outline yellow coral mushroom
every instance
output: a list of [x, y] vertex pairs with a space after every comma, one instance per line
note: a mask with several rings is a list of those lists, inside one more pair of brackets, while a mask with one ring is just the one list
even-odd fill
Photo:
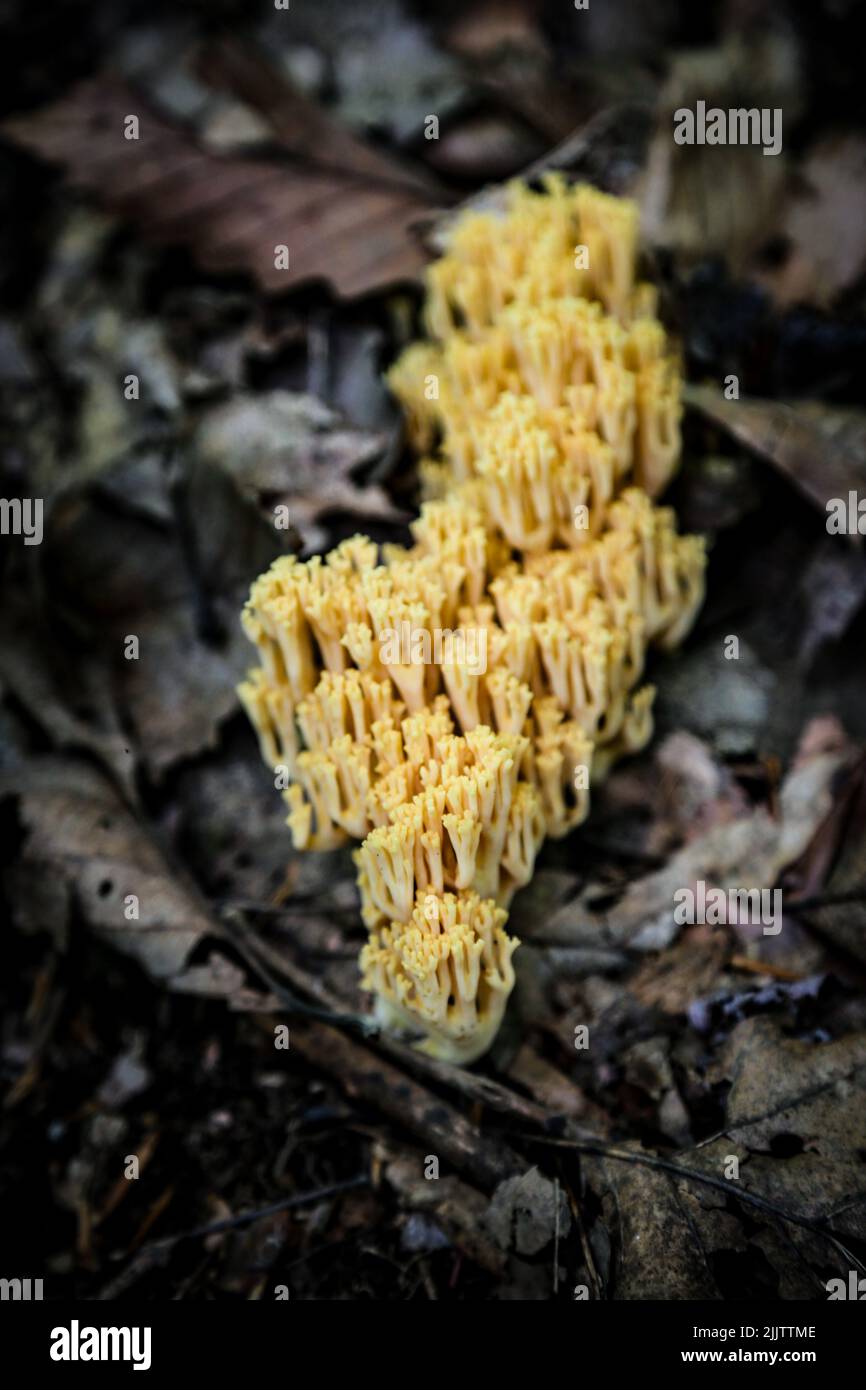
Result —
[[618, 758], [643, 748], [652, 734], [653, 687], [641, 683], [649, 643], [670, 649], [685, 638], [704, 595], [705, 550], [701, 538], [678, 535], [672, 509], [654, 504], [679, 465], [681, 386], [679, 362], [655, 313], [655, 291], [636, 282], [637, 216], [634, 205], [554, 176], [539, 192], [514, 184], [504, 212], [475, 212], [456, 219], [447, 254], [429, 268], [425, 317], [431, 340], [408, 347], [387, 376], [402, 405], [428, 497], [412, 527], [413, 545], [382, 548], [360, 535], [305, 563], [284, 556], [253, 584], [242, 618], [260, 662], [238, 689], [269, 766], [287, 771], [288, 823], [297, 848], [325, 848], [354, 839], [363, 920], [370, 933], [360, 964], [382, 1025], [420, 1035], [425, 1051], [467, 1064], [486, 1051], [498, 1029], [514, 979], [505, 911], [515, 891], [530, 880], [543, 838], [564, 836], [588, 815], [590, 781], [599, 782]]
[[442, 1060], [464, 1064], [472, 1062], [489, 1048], [498, 1031], [515, 978], [511, 958], [519, 942], [504, 932], [505, 911], [474, 893], [419, 894], [409, 921], [375, 929], [361, 953], [362, 984], [376, 996], [376, 1016], [383, 1027], [423, 1035], [418, 1048]]

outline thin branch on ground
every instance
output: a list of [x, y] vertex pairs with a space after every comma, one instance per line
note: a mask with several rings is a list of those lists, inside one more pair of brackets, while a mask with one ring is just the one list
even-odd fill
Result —
[[327, 1200], [369, 1184], [369, 1174], [359, 1174], [342, 1182], [287, 1197], [263, 1207], [245, 1211], [238, 1214], [167, 1236], [149, 1243], [141, 1249], [127, 1267], [96, 1296], [99, 1301], [108, 1301], [116, 1298], [152, 1268], [160, 1264], [178, 1243], [187, 1240], [202, 1239], [252, 1224], [256, 1221], [285, 1211]]

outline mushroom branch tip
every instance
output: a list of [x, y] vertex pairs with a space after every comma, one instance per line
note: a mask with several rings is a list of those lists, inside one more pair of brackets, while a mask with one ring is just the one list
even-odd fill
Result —
[[387, 1029], [422, 1036], [417, 1048], [441, 1060], [467, 1065], [488, 1050], [499, 1029], [515, 978], [511, 957], [519, 942], [504, 931], [507, 913], [490, 899], [482, 899], [475, 893], [419, 894], [408, 922], [389, 925], [373, 930], [361, 953], [362, 986], [375, 995], [376, 1020]]

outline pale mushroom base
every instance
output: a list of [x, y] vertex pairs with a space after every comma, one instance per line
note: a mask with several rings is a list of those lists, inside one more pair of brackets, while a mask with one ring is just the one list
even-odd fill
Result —
[[372, 1015], [376, 1024], [384, 1031], [393, 1036], [402, 1036], [419, 1052], [440, 1061], [462, 1066], [470, 1065], [486, 1053], [492, 1045], [501, 1025], [507, 1004], [507, 997], [494, 999], [486, 1018], [464, 1037], [423, 1020], [410, 1010], [391, 1000], [377, 995]]

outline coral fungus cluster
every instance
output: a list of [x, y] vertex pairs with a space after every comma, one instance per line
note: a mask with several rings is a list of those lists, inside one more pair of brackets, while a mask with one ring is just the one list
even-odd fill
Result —
[[648, 285], [636, 283], [637, 219], [633, 204], [552, 178], [541, 193], [514, 186], [505, 213], [465, 213], [454, 225], [447, 254], [429, 268], [426, 309], [429, 340], [407, 348], [388, 376], [403, 406], [427, 494], [409, 547], [378, 547], [360, 535], [305, 563], [283, 556], [254, 583], [242, 619], [261, 661], [239, 690], [269, 766], [288, 769], [288, 821], [296, 847], [322, 849], [360, 839], [355, 858], [368, 941], [361, 954], [364, 987], [375, 993], [380, 1023], [415, 1033], [436, 1057], [468, 1063], [494, 1040], [514, 978], [505, 912], [515, 890], [529, 881], [544, 836], [561, 837], [586, 818], [589, 792], [619, 756], [642, 748], [651, 735], [653, 688], [640, 684], [649, 642], [670, 649], [687, 634], [703, 595], [704, 547], [700, 538], [678, 535], [672, 511], [652, 501], [670, 481], [679, 459], [680, 375]]

